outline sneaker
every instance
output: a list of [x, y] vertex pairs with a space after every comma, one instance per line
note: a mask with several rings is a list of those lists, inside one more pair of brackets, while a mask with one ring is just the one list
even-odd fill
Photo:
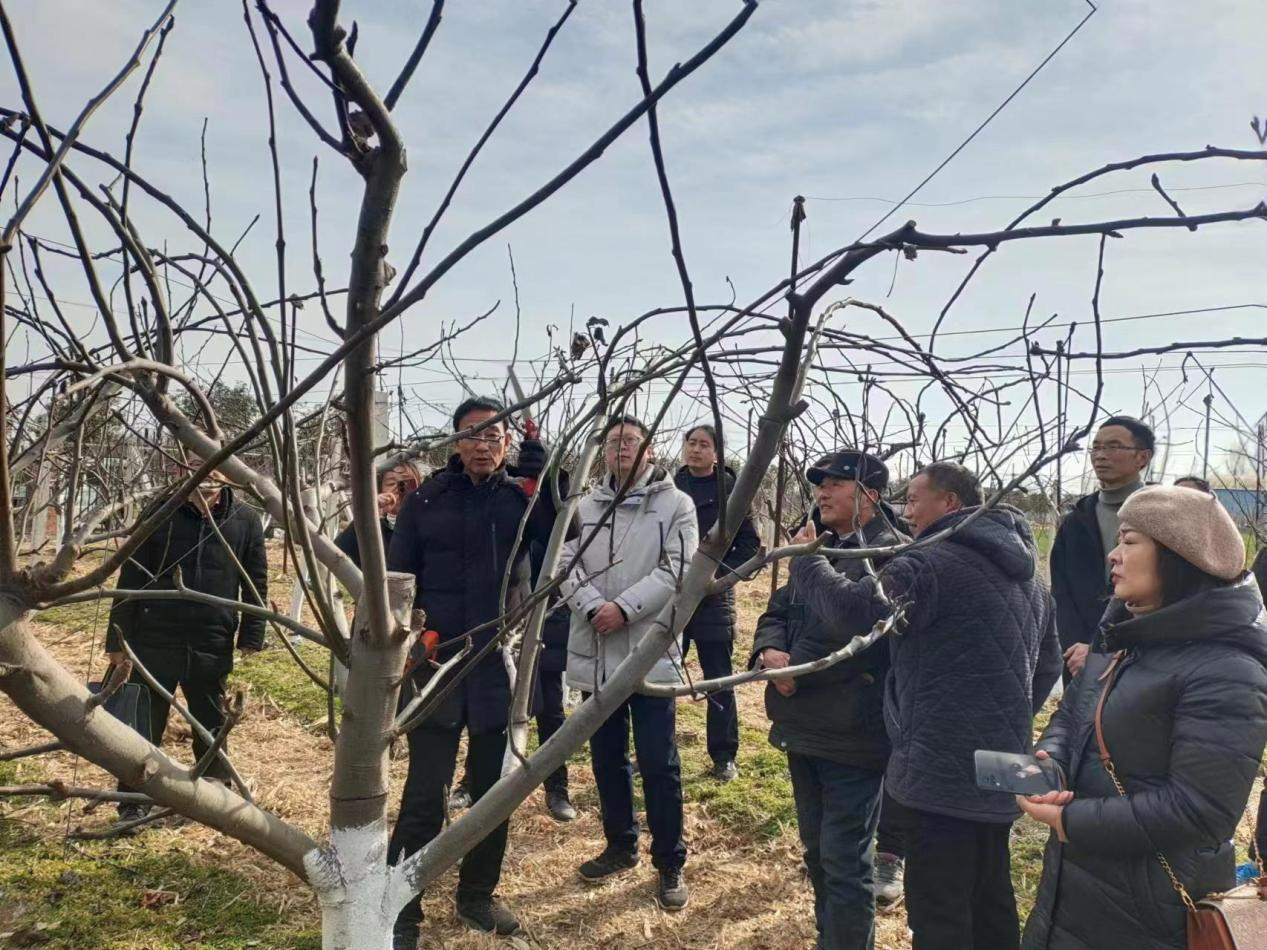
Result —
[[660, 907], [665, 911], [674, 912], [682, 910], [687, 906], [689, 899], [689, 891], [682, 870], [680, 869], [663, 870], [659, 872], [656, 899]]
[[599, 856], [584, 863], [579, 867], [578, 872], [582, 879], [591, 883], [599, 881], [608, 877], [637, 867], [640, 859], [637, 852], [629, 852], [615, 849], [609, 846]]
[[904, 860], [890, 853], [878, 853], [875, 858], [874, 867], [874, 889], [877, 908], [883, 911], [897, 907], [902, 902], [904, 895], [903, 877], [904, 873]]
[[723, 783], [731, 782], [739, 777], [739, 771], [736, 764], [733, 760], [715, 763], [712, 773], [712, 777], [717, 781]]
[[457, 898], [457, 914], [460, 921], [469, 929], [501, 936], [510, 936], [516, 934], [520, 929], [519, 921], [496, 895], [489, 897], [467, 896]]
[[570, 801], [567, 791], [547, 791], [545, 798], [547, 809], [553, 819], [559, 822], [571, 822], [577, 818], [577, 811]]
[[420, 934], [420, 926], [416, 923], [403, 924], [398, 922], [394, 926], [392, 934], [392, 950], [416, 950]]
[[450, 793], [448, 800], [448, 808], [450, 812], [462, 811], [471, 807], [472, 801], [469, 791], [463, 786], [457, 786]]

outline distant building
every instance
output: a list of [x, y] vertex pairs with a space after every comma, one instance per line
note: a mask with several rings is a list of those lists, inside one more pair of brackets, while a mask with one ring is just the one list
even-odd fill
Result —
[[1257, 492], [1251, 488], [1229, 488], [1215, 487], [1214, 494], [1240, 526], [1247, 528], [1257, 525], [1261, 528], [1267, 515], [1267, 492]]

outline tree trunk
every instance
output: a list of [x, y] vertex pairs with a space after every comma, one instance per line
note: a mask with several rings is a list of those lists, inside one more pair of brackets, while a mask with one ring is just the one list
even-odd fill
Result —
[[309, 880], [317, 893], [323, 911], [323, 947], [327, 950], [360, 950], [364, 948], [390, 948], [392, 927], [399, 912], [411, 895], [397, 879], [402, 876], [387, 864], [388, 751], [394, 724], [397, 696], [408, 642], [409, 618], [414, 599], [415, 579], [411, 574], [387, 573], [388, 605], [395, 625], [384, 638], [373, 637], [367, 614], [359, 608], [353, 626], [350, 667], [338, 740], [331, 794], [331, 830], [329, 847], [311, 855], [306, 862]]

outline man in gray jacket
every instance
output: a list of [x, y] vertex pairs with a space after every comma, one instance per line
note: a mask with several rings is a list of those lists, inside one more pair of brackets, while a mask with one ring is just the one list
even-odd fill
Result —
[[[566, 682], [587, 696], [597, 691], [655, 624], [676, 591], [677, 580], [699, 546], [694, 504], [654, 462], [646, 426], [630, 416], [611, 419], [603, 435], [608, 476], [578, 503], [579, 537], [564, 546], [564, 564], [576, 561], [561, 589], [572, 612], [568, 646]], [[634, 809], [632, 771], [628, 748], [631, 719], [652, 842], [652, 861], [659, 874], [657, 901], [666, 910], [681, 910], [689, 898], [682, 871], [685, 860], [680, 762], [676, 745], [674, 699], [632, 694], [591, 737], [591, 754], [607, 845], [602, 854], [580, 866], [580, 877], [593, 883], [638, 865], [638, 824]], [[652, 682], [677, 683], [681, 655], [676, 641], [646, 677]], [[578, 557], [582, 545], [597, 531], [596, 535]]]

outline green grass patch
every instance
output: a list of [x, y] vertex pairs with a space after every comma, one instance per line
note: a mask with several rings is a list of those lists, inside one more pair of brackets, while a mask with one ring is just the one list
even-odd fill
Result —
[[0, 850], [6, 857], [0, 864], [0, 932], [13, 933], [8, 945], [87, 950], [130, 950], [198, 947], [231, 949], [253, 947], [317, 950], [321, 944], [318, 930], [297, 928], [297, 924], [255, 901], [255, 885], [244, 877], [210, 866], [178, 851], [155, 851], [152, 838], [141, 848], [105, 843], [67, 850], [60, 841], [35, 838], [16, 822], [0, 822]]
[[[327, 713], [327, 696], [304, 672], [285, 649], [270, 636], [270, 648], [247, 659], [238, 659], [229, 681], [230, 688], [247, 685], [256, 696], [266, 696], [305, 726], [325, 720]], [[296, 647], [297, 652], [314, 672], [324, 680], [329, 679], [329, 651], [314, 644], [305, 642]], [[335, 709], [337, 718], [341, 713], [341, 702], [336, 698]]]
[[678, 737], [685, 801], [703, 805], [710, 817], [738, 833], [754, 836], [758, 841], [768, 841], [795, 827], [796, 816], [786, 756], [768, 743], [765, 731], [741, 725], [740, 748], [737, 763], [740, 773], [738, 779], [722, 784], [711, 777], [713, 764], [706, 747], [706, 703], [679, 703], [677, 711]]

